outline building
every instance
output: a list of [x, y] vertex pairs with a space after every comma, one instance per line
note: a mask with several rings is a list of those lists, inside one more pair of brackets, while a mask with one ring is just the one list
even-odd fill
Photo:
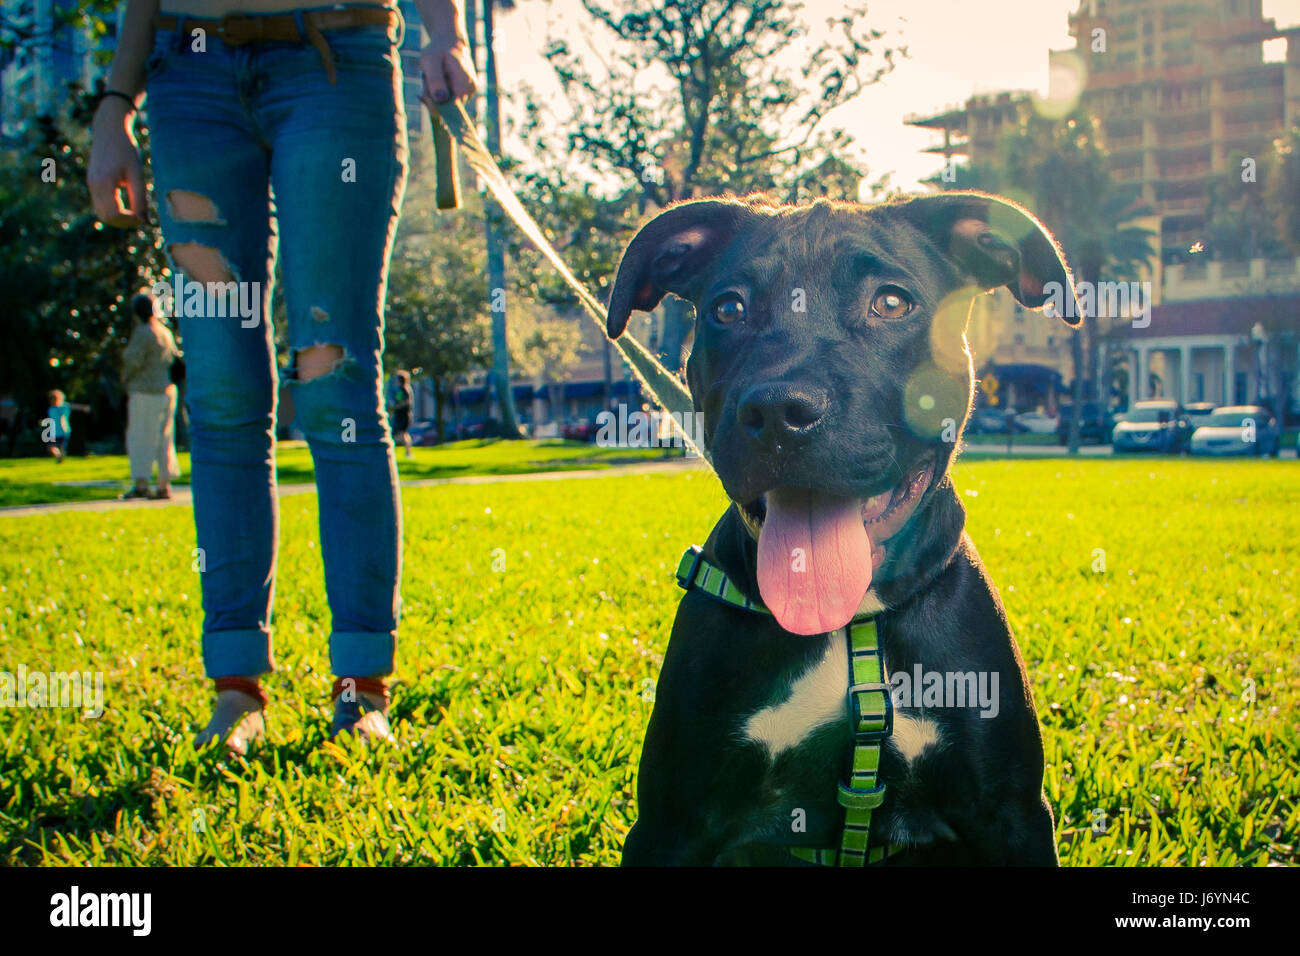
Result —
[[[1222, 402], [1271, 398], [1282, 406], [1297, 402], [1295, 324], [1300, 318], [1300, 272], [1295, 260], [1207, 261], [1189, 250], [1205, 234], [1211, 182], [1229, 172], [1234, 153], [1262, 153], [1300, 119], [1300, 28], [1281, 29], [1261, 16], [1261, 0], [1083, 0], [1069, 22], [1075, 49], [1049, 52], [1055, 77], [1078, 82], [1081, 102], [1102, 122], [1114, 179], [1137, 188], [1155, 215], [1141, 223], [1160, 236], [1160, 253], [1150, 274], [1152, 312], [1138, 323], [1100, 321], [1095, 344], [1103, 383], [1117, 365], [1129, 385], [1109, 399], [1120, 404], [1155, 396]], [[994, 372], [1004, 406], [1052, 409], [1074, 376], [1067, 330], [1027, 311], [1003, 290], [976, 302], [968, 334], [977, 369]], [[975, 164], [996, 163], [999, 136], [1032, 94], [1009, 91], [975, 96], [932, 115], [909, 117], [908, 124], [943, 132], [943, 141], [928, 149], [949, 164], [961, 156]], [[1281, 59], [1265, 60], [1263, 43], [1274, 39], [1285, 49]]]
[[[590, 425], [601, 411], [624, 404], [630, 414], [648, 401], [632, 371], [623, 361], [600, 327], [580, 309], [553, 309], [553, 318], [576, 323], [581, 335], [578, 359], [559, 382], [535, 381], [516, 375], [511, 385], [520, 422], [539, 436], [558, 434], [575, 426]], [[480, 370], [467, 377], [444, 402], [443, 417], [448, 434], [474, 428], [496, 414], [495, 404], [484, 386], [485, 372]], [[416, 381], [416, 420], [434, 420], [436, 406], [429, 382]], [[635, 317], [628, 330], [645, 344], [651, 337], [654, 323], [647, 315]], [[609, 377], [608, 402], [605, 394], [607, 362]]]
[[88, 30], [60, 22], [59, 15], [74, 5], [57, 0], [0, 0], [0, 19], [20, 41], [9, 50], [0, 50], [0, 139], [9, 141], [21, 136], [29, 120], [34, 116], [59, 112], [65, 103], [70, 83], [90, 88], [107, 69], [108, 53], [116, 47], [118, 26], [125, 7], [107, 25], [107, 33], [100, 39], [93, 38]]
[[1126, 369], [1131, 401], [1165, 396], [1182, 402], [1211, 401], [1220, 404], [1273, 403], [1277, 412], [1300, 411], [1300, 260], [1210, 261], [1166, 267], [1161, 303], [1155, 306], [1145, 327], [1118, 326], [1101, 344], [1103, 368], [1117, 363]]
[[[1259, 154], [1300, 119], [1300, 27], [1281, 29], [1261, 14], [1261, 0], [1083, 0], [1069, 23], [1075, 49], [1050, 52], [1055, 72], [1083, 78], [1081, 103], [1101, 119], [1115, 179], [1139, 188], [1145, 201], [1162, 217], [1161, 246], [1171, 262], [1185, 257], [1187, 248], [1204, 234], [1211, 179], [1227, 171], [1233, 153]], [[908, 117], [909, 125], [941, 131], [944, 142], [929, 149], [949, 162], [962, 155], [977, 165], [994, 160], [1000, 132], [1030, 95], [1024, 91], [977, 95], [933, 115]], [[1283, 61], [1265, 62], [1263, 43], [1275, 39], [1286, 45]]]
[[[100, 39], [93, 38], [87, 29], [58, 23], [58, 15], [69, 0], [0, 0], [0, 21], [20, 32], [21, 41], [8, 51], [0, 51], [0, 137], [10, 140], [21, 135], [31, 117], [58, 112], [65, 102], [69, 84], [76, 83], [89, 90], [108, 69], [109, 56], [115, 48], [124, 5], [107, 25], [107, 33]], [[428, 117], [419, 97], [422, 88], [419, 55], [428, 38], [413, 0], [401, 0], [398, 4], [407, 26], [399, 49], [403, 82], [403, 96], [408, 122], [409, 138], [428, 136]]]
[[419, 63], [420, 52], [427, 42], [428, 34], [421, 23], [415, 3], [411, 0], [400, 0], [398, 6], [407, 26], [399, 49], [402, 77], [403, 97], [407, 118], [409, 140], [429, 136], [429, 118], [419, 97], [422, 90], [422, 76]]
[[1067, 326], [1061, 321], [1023, 308], [1005, 288], [974, 299], [967, 331], [967, 339], [977, 373], [985, 382], [996, 381], [997, 405], [1022, 410], [1044, 409], [1052, 413], [1072, 376]]

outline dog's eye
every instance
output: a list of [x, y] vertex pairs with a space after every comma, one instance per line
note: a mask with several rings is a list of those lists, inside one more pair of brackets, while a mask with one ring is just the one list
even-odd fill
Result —
[[907, 315], [914, 307], [913, 299], [906, 292], [895, 286], [884, 286], [878, 291], [871, 304], [871, 312], [879, 317], [886, 319], [898, 319]]
[[744, 302], [739, 295], [732, 293], [721, 297], [714, 305], [712, 309], [712, 314], [715, 320], [722, 324], [730, 324], [744, 319], [746, 314]]

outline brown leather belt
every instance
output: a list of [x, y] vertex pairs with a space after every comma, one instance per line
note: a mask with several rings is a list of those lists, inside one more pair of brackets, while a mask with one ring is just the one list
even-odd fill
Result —
[[[336, 83], [335, 60], [323, 32], [370, 25], [385, 25], [391, 29], [400, 28], [401, 16], [395, 8], [374, 6], [356, 6], [340, 9], [304, 11], [300, 13], [266, 14], [232, 13], [217, 19], [160, 14], [154, 17], [155, 29], [175, 30], [193, 25], [212, 32], [228, 46], [238, 46], [260, 42], [308, 42], [319, 52], [330, 83]], [[303, 30], [299, 31], [299, 16], [303, 24]]]

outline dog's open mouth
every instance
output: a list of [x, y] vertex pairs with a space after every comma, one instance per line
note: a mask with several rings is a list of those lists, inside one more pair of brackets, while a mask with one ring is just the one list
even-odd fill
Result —
[[758, 539], [758, 583], [764, 603], [784, 629], [799, 634], [822, 634], [849, 624], [871, 585], [873, 573], [884, 562], [886, 542], [904, 527], [933, 478], [934, 460], [929, 460], [909, 472], [894, 488], [867, 498], [846, 498], [806, 489], [776, 488], [739, 510], [745, 523]]

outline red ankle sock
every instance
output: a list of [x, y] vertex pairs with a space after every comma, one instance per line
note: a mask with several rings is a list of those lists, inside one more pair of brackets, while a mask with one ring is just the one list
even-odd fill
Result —
[[390, 699], [385, 679], [381, 678], [339, 677], [334, 682], [331, 695], [332, 699], [336, 699], [345, 692], [350, 691], [357, 694], [362, 693], [382, 698], [386, 710]]
[[229, 690], [235, 690], [257, 699], [264, 710], [270, 700], [267, 694], [260, 686], [259, 680], [242, 677], [223, 677], [214, 679], [215, 688], [218, 692]]

